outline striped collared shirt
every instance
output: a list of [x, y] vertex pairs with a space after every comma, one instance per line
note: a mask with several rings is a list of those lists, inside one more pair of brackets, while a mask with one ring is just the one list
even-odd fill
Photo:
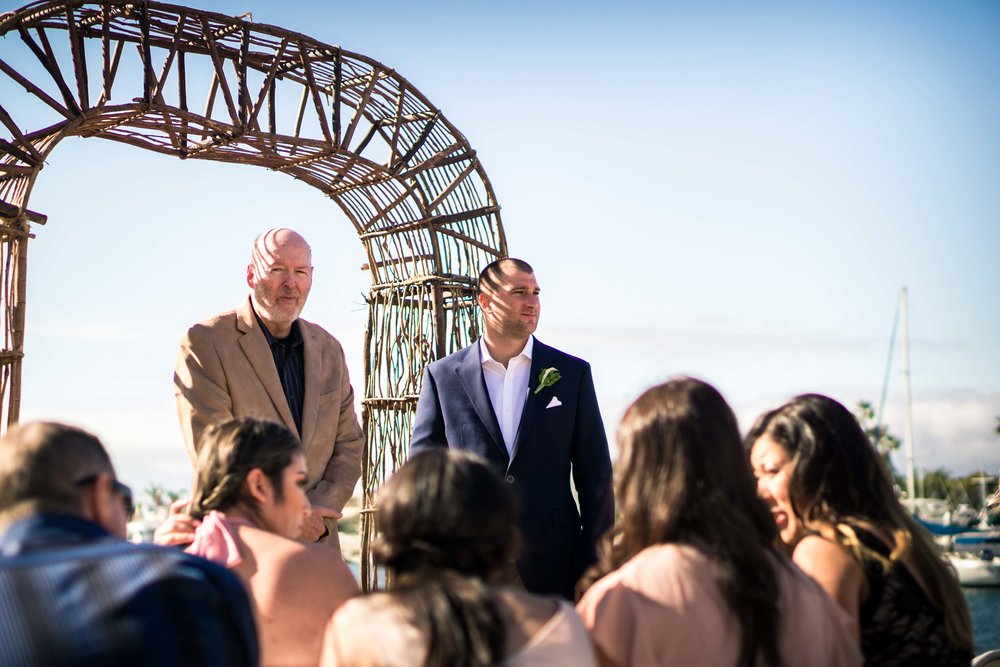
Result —
[[304, 397], [304, 350], [303, 339], [297, 319], [292, 325], [290, 334], [286, 338], [278, 339], [273, 336], [255, 312], [255, 316], [264, 333], [272, 354], [277, 372], [280, 379], [285, 396], [300, 437], [302, 437], [302, 413]]

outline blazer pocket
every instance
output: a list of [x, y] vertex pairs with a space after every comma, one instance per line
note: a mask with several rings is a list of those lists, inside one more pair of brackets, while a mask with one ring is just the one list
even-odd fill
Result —
[[324, 393], [320, 395], [319, 400], [319, 404], [321, 407], [330, 402], [339, 402], [341, 393], [340, 389], [335, 389], [335, 390]]

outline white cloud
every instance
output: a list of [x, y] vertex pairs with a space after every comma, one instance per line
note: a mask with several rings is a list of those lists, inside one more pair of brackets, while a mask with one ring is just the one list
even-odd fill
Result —
[[[964, 475], [984, 468], [988, 474], [996, 474], [1000, 469], [1000, 436], [995, 431], [997, 417], [1000, 413], [1000, 393], [989, 393], [964, 390], [950, 390], [915, 398], [913, 404], [913, 430], [915, 466], [926, 469], [945, 468], [955, 473]], [[901, 437], [904, 431], [903, 408], [901, 402], [887, 408], [886, 420], [893, 432]], [[899, 470], [906, 459], [902, 454], [895, 457]]]

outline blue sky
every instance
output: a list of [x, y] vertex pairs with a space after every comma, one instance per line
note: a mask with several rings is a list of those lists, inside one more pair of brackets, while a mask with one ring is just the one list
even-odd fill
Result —
[[[966, 473], [979, 467], [1000, 471], [1000, 438], [992, 432], [1000, 409], [1000, 188], [1000, 5], [994, 2], [775, 3], [273, 2], [212, 2], [211, 9], [289, 28], [383, 62], [413, 83], [470, 140], [494, 185], [511, 252], [535, 265], [544, 300], [538, 338], [591, 361], [609, 433], [629, 401], [652, 383], [681, 372], [710, 380], [728, 397], [745, 429], [759, 412], [803, 391], [825, 392], [849, 404], [879, 397], [899, 288], [909, 287], [914, 436], [918, 464]], [[286, 224], [304, 233], [314, 247], [315, 286], [304, 316], [325, 326], [344, 342], [356, 387], [360, 385], [367, 274], [360, 242], [340, 210], [317, 191], [282, 175], [249, 167], [172, 159], [109, 142], [75, 138], [58, 145], [35, 186], [29, 207], [50, 216], [30, 247], [23, 417], [65, 419], [91, 429], [108, 441], [124, 478], [141, 487], [156, 480], [174, 488], [187, 486], [190, 474], [174, 413], [171, 378], [176, 346], [187, 325], [236, 304], [245, 293], [244, 273], [251, 241], [264, 228]], [[903, 434], [899, 347], [886, 410], [891, 430]], [[3, 103], [25, 127], [36, 129], [29, 116], [18, 117], [22, 92], [0, 87]], [[0, 57], [8, 58], [10, 36], [0, 43]]]

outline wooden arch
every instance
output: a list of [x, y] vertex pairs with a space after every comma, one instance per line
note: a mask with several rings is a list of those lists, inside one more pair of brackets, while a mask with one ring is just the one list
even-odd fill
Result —
[[[406, 79], [379, 62], [293, 32], [237, 17], [151, 1], [96, 0], [91, 2], [40, 1], [0, 16], [0, 305], [4, 335], [0, 359], [0, 414], [8, 425], [18, 420], [25, 323], [27, 248], [34, 224], [45, 224], [45, 216], [27, 209], [31, 188], [56, 144], [68, 136], [100, 137], [179, 157], [255, 165], [284, 172], [326, 193], [354, 225], [365, 250], [372, 278], [364, 351], [366, 362], [361, 416], [369, 445], [362, 473], [365, 507], [371, 505], [372, 493], [404, 457], [422, 370], [428, 361], [464, 347], [479, 334], [472, 276], [488, 261], [507, 254], [495, 193], [467, 139]], [[376, 576], [366, 549], [375, 528], [367, 512], [362, 516], [362, 585], [371, 588]]]

